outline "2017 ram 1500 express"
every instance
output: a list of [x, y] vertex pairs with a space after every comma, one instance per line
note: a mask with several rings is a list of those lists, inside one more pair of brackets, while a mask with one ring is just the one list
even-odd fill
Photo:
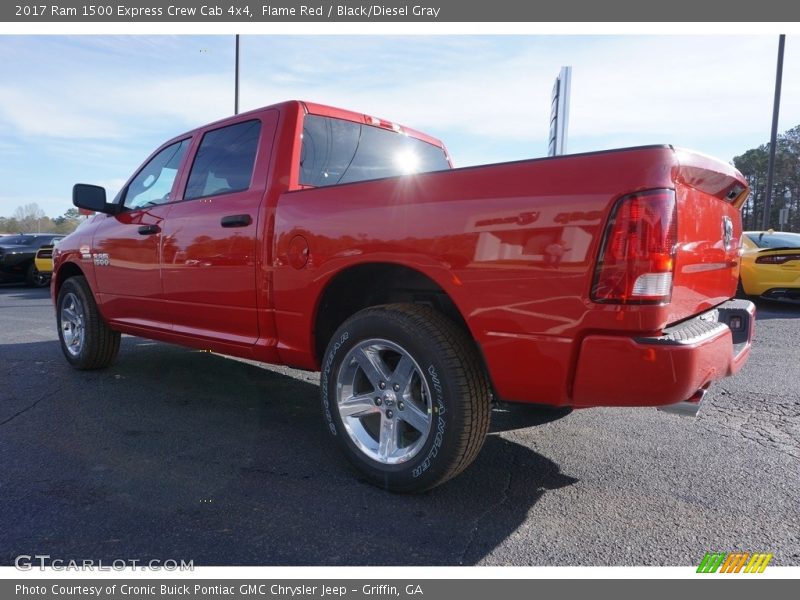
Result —
[[491, 399], [559, 406], [658, 406], [700, 398], [709, 384], [738, 370], [748, 356], [754, 318], [752, 303], [735, 300], [741, 230], [739, 207], [749, 191], [741, 174], [723, 162], [663, 145], [456, 169], [441, 142], [422, 133], [370, 116], [294, 100], [197, 128], [166, 143], [147, 160], [110, 203], [102, 188], [79, 184], [73, 190], [74, 205], [99, 212], [58, 246], [51, 289], [65, 358], [78, 369], [105, 368], [116, 357], [122, 332], [265, 362], [321, 371], [321, 407], [328, 430], [351, 462], [376, 484], [397, 491], [423, 490], [460, 473], [477, 455], [488, 429]]

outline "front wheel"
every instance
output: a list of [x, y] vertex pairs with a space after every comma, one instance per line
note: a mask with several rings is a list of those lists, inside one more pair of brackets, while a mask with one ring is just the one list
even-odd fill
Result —
[[334, 334], [324, 357], [321, 378], [322, 407], [329, 431], [348, 459], [374, 484], [391, 491], [414, 492], [431, 488], [457, 475], [473, 461], [482, 446], [489, 426], [490, 400], [488, 379], [475, 347], [466, 334], [442, 314], [426, 306], [395, 304], [364, 309], [349, 319]]
[[50, 281], [50, 275], [39, 271], [33, 262], [29, 266], [26, 272], [26, 284], [31, 287], [35, 287], [39, 288], [48, 285]]
[[58, 294], [56, 310], [59, 337], [63, 354], [71, 365], [77, 369], [86, 370], [105, 368], [112, 362], [118, 353], [121, 334], [109, 328], [100, 314], [90, 288], [85, 278], [81, 276], [74, 276], [65, 281]]

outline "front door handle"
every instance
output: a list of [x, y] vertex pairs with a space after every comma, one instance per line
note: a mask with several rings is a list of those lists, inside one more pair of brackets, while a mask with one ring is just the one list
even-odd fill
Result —
[[148, 225], [143, 225], [138, 228], [138, 233], [141, 235], [147, 235], [156, 234], [161, 231], [159, 226], [154, 224]]
[[248, 214], [240, 214], [238, 215], [231, 215], [222, 217], [221, 222], [221, 226], [225, 228], [242, 227], [249, 226], [252, 222], [252, 217]]

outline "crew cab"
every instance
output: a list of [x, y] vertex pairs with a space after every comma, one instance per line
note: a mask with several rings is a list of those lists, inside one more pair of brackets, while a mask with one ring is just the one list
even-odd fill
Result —
[[747, 359], [753, 333], [754, 307], [747, 300], [733, 300], [738, 281], [741, 226], [739, 208], [749, 193], [743, 176], [727, 163], [666, 145], [651, 146], [455, 169], [444, 145], [437, 139], [383, 119], [306, 102], [291, 101], [228, 118], [175, 137], [153, 152], [110, 203], [103, 188], [79, 183], [73, 190], [74, 205], [98, 213], [56, 248], [52, 286], [61, 346], [68, 362], [78, 369], [101, 369], [115, 360], [121, 332], [264, 362], [321, 371], [321, 407], [326, 428], [346, 457], [374, 484], [397, 492], [432, 488], [462, 471], [477, 455], [488, 430], [492, 399], [563, 407], [660, 406], [699, 400], [712, 382], [736, 372]]

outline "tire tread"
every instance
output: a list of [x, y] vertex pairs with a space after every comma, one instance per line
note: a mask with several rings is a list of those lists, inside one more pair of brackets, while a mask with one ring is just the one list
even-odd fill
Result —
[[85, 320], [85, 339], [84, 343], [88, 345], [85, 352], [78, 358], [72, 356], [64, 349], [64, 354], [72, 366], [81, 370], [93, 370], [106, 368], [112, 363], [119, 351], [121, 337], [120, 333], [111, 329], [102, 318], [93, 295], [85, 277], [76, 275], [68, 279], [63, 283], [59, 296], [59, 307], [61, 296], [71, 290], [80, 296], [84, 304]]
[[489, 429], [491, 412], [489, 379], [484, 366], [473, 340], [450, 319], [440, 312], [428, 306], [411, 304], [386, 304], [365, 309], [357, 314], [391, 320], [411, 334], [427, 339], [442, 353], [441, 359], [450, 373], [455, 375], [448, 383], [462, 403], [463, 421], [459, 423], [458, 440], [449, 464], [439, 472], [438, 477], [427, 481], [427, 485], [407, 490], [417, 492], [433, 488], [458, 475], [475, 460], [482, 447]]

